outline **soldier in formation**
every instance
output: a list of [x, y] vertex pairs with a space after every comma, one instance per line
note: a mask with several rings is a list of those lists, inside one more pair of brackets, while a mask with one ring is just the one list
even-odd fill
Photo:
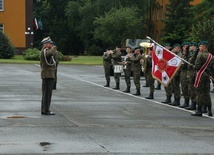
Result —
[[110, 50], [107, 49], [105, 53], [104, 51], [103, 60], [103, 64], [105, 77], [106, 81], [106, 85], [103, 86], [105, 87], [110, 87], [110, 78], [111, 64], [112, 56], [111, 58]]

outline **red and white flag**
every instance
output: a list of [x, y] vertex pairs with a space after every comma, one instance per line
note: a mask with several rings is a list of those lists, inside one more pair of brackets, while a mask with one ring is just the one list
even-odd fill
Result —
[[176, 56], [173, 54], [169, 52], [161, 47], [157, 45], [155, 46], [153, 46], [152, 57], [152, 74], [153, 78], [157, 80], [163, 84], [165, 86], [167, 86], [170, 82], [173, 77], [174, 76], [181, 65], [182, 63], [182, 59], [181, 61], [180, 57]]
[[38, 30], [39, 28], [38, 23], [36, 17], [34, 20], [35, 25], [35, 29]]

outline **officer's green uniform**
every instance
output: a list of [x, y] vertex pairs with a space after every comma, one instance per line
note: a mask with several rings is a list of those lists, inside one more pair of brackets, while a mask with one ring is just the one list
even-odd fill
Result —
[[105, 52], [103, 56], [103, 64], [105, 75], [106, 83], [105, 87], [109, 87], [110, 85], [110, 76], [111, 62], [112, 57], [111, 56], [108, 52]]
[[[208, 115], [211, 116], [212, 116], [212, 112], [211, 110], [212, 104], [210, 94], [210, 76], [212, 71], [213, 73], [214, 67], [214, 59], [212, 56], [212, 59], [208, 66], [201, 76], [201, 78], [198, 86], [196, 89], [196, 102], [198, 106], [197, 112], [194, 114], [191, 115], [196, 116], [202, 116], [202, 106], [207, 106], [208, 108]], [[194, 69], [197, 71], [199, 71], [205, 63], [207, 60], [209, 53], [207, 50], [206, 51], [200, 52], [197, 57], [195, 63]], [[204, 45], [206, 43], [205, 41]], [[202, 43], [203, 45], [203, 42]]]
[[135, 86], [136, 86], [136, 89], [137, 91], [135, 95], [141, 95], [140, 90], [140, 83], [141, 69], [141, 65], [140, 60], [143, 58], [141, 54], [136, 55], [135, 53], [134, 56], [130, 59], [132, 63], [133, 78]]
[[152, 60], [150, 55], [145, 55], [145, 59], [146, 67], [144, 70], [145, 74], [146, 72], [147, 80], [148, 84], [150, 88], [150, 93], [148, 97], [144, 97], [148, 99], [153, 99], [154, 97], [153, 93], [154, 95], [154, 81], [155, 81], [153, 77], [152, 76]]
[[56, 89], [57, 81], [57, 70], [59, 62], [59, 51], [58, 53], [57, 48], [54, 44], [51, 49], [51, 51], [52, 49], [55, 54], [54, 55], [54, 59], [56, 63], [55, 68], [55, 76], [53, 89]]
[[55, 54], [53, 50], [46, 48], [43, 47], [41, 51], [40, 60], [41, 71], [42, 87], [42, 96], [41, 109], [41, 113], [44, 114], [53, 114], [50, 110], [50, 106], [51, 102], [52, 92], [55, 76], [55, 61], [53, 57], [54, 55]]
[[[121, 65], [121, 55], [122, 55], [120, 51], [118, 51], [114, 50], [112, 56], [113, 61], [114, 65]], [[121, 73], [114, 73], [114, 78], [116, 83], [116, 87], [113, 89], [120, 89], [120, 79]]]

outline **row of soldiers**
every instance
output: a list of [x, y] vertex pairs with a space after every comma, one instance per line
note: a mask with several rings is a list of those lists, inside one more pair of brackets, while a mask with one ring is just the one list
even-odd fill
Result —
[[[192, 116], [202, 116], [202, 113], [208, 112], [208, 116], [213, 116], [212, 111], [212, 104], [210, 94], [210, 75], [214, 75], [214, 58], [212, 57], [207, 66], [203, 66], [208, 60], [208, 56], [210, 55], [208, 51], [208, 41], [202, 41], [198, 43], [192, 42], [193, 43], [185, 42], [181, 44], [174, 44], [172, 48], [169, 43], [163, 44], [164, 47], [185, 60], [189, 62], [189, 64], [184, 62], [182, 64], [167, 87], [164, 87], [166, 94], [166, 99], [161, 103], [168, 104], [174, 106], [179, 106], [180, 108], [184, 108], [188, 110], [197, 110]], [[132, 95], [141, 95], [140, 88], [140, 81], [141, 71], [143, 71], [145, 76], [146, 81], [150, 88], [150, 92], [146, 99], [154, 99], [154, 86], [155, 80], [152, 76], [152, 48], [145, 48], [142, 55], [139, 48], [135, 48], [133, 51], [132, 48], [128, 46], [126, 48], [127, 55], [125, 57], [125, 61], [121, 62], [121, 58], [122, 54], [118, 45], [115, 50], [108, 50], [104, 53], [103, 57], [105, 76], [107, 82], [105, 87], [110, 87], [110, 74], [112, 59], [114, 64], [115, 65], [124, 65], [125, 80], [127, 87], [123, 92], [130, 93], [131, 81], [130, 82], [131, 73], [133, 73], [133, 79], [136, 89], [136, 93]], [[117, 85], [112, 89], [120, 89], [120, 77], [121, 73], [114, 73], [114, 78]], [[201, 74], [199, 78], [199, 83], [197, 87], [194, 84], [197, 72]], [[180, 105], [181, 91], [184, 98], [184, 103]], [[173, 94], [174, 96], [174, 101], [171, 100]]]

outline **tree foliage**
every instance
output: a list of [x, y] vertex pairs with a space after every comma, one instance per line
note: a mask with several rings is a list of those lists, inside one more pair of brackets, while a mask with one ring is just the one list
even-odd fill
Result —
[[0, 32], [0, 58], [7, 59], [9, 59], [13, 57], [15, 52], [15, 48], [14, 47], [7, 36], [1, 31]]
[[165, 25], [164, 29], [164, 33], [162, 39], [165, 42], [176, 43], [180, 43], [185, 40], [189, 37], [189, 32], [191, 27], [193, 14], [192, 15], [190, 2], [194, 0], [169, 0], [170, 3], [166, 6], [167, 13], [166, 15], [166, 19], [163, 21]]

